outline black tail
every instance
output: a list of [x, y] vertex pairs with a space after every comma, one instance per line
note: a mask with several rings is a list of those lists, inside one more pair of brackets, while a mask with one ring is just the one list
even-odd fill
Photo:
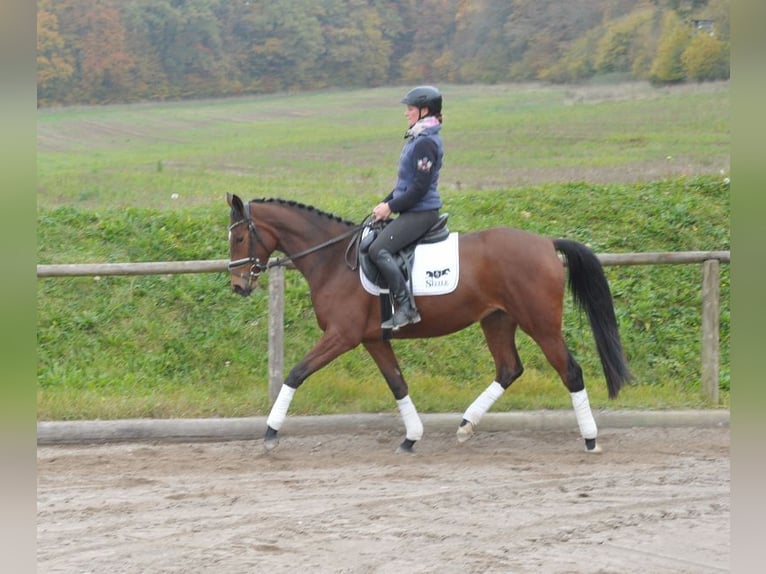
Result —
[[630, 380], [632, 376], [629, 371], [622, 347], [610, 289], [600, 262], [591, 249], [579, 242], [563, 239], [556, 239], [553, 246], [565, 256], [568, 268], [568, 283], [575, 305], [585, 310], [591, 326], [606, 379], [610, 398], [616, 398], [624, 382]]

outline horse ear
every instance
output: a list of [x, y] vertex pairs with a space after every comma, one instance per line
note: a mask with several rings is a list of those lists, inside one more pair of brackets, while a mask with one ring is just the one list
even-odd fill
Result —
[[244, 205], [241, 199], [235, 194], [233, 195], [227, 192], [226, 196], [227, 202], [230, 206], [235, 214], [239, 216], [244, 217]]

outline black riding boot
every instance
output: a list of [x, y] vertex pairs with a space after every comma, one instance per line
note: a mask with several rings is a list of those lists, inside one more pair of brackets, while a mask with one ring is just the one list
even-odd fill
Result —
[[403, 326], [416, 323], [421, 320], [420, 316], [412, 301], [407, 284], [398, 266], [390, 252], [382, 248], [378, 254], [376, 264], [379, 270], [385, 279], [391, 293], [396, 304], [396, 309], [392, 318], [382, 323], [381, 328], [396, 330]]

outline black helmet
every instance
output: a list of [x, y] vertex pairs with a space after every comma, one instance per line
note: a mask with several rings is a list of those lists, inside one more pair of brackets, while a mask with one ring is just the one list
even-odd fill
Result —
[[418, 107], [419, 108], [428, 108], [430, 115], [440, 116], [442, 108], [442, 96], [440, 92], [436, 87], [430, 86], [419, 86], [410, 90], [402, 99], [401, 103]]

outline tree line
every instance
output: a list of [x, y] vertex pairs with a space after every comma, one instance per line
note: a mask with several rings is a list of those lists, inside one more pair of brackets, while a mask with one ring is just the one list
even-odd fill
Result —
[[666, 83], [726, 79], [729, 75], [729, 0], [37, 0], [37, 80], [38, 106], [109, 103], [227, 96], [342, 87], [364, 87], [408, 83], [493, 83], [526, 81], [579, 82], [602, 76]]

